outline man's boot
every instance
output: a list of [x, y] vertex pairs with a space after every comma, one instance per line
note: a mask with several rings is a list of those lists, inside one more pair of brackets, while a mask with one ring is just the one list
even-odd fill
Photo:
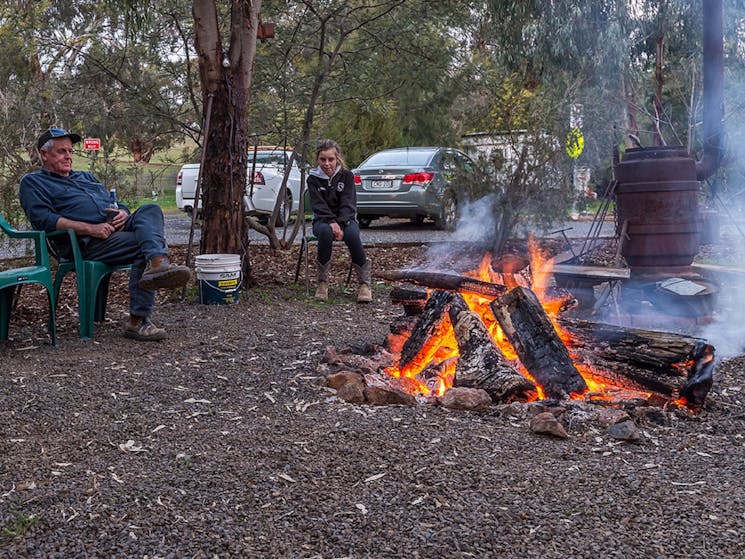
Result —
[[162, 288], [173, 289], [185, 286], [191, 278], [191, 272], [188, 267], [174, 264], [171, 263], [167, 255], [154, 256], [148, 263], [138, 284], [141, 289], [154, 290]]
[[357, 303], [368, 303], [372, 301], [371, 282], [371, 266], [370, 261], [368, 258], [364, 265], [360, 266], [355, 264], [352, 265], [356, 272], [359, 284], [357, 299]]
[[328, 276], [331, 263], [331, 259], [327, 263], [323, 264], [317, 261], [318, 276], [317, 277], [317, 288], [315, 294], [315, 299], [324, 301], [328, 299]]

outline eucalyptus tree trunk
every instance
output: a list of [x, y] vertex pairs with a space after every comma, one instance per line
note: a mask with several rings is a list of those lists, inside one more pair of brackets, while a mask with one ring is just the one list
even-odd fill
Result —
[[246, 182], [248, 138], [248, 112], [254, 60], [255, 56], [260, 0], [230, 0], [229, 46], [224, 46], [219, 30], [218, 14], [215, 0], [193, 0], [192, 7], [196, 34], [195, 45], [199, 61], [199, 67], [205, 115], [212, 98], [210, 126], [203, 139], [204, 163], [201, 169], [201, 183], [203, 206], [203, 221], [201, 243], [201, 253], [214, 253], [245, 254], [246, 227], [243, 215], [243, 199]]

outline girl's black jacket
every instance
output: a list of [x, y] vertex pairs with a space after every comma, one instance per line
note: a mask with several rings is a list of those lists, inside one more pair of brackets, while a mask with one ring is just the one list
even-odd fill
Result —
[[356, 193], [352, 171], [338, 167], [334, 175], [330, 178], [318, 168], [312, 169], [307, 180], [307, 187], [309, 192], [311, 205], [313, 212], [313, 222], [320, 221], [328, 223], [336, 222], [343, 226], [349, 222], [356, 220]]

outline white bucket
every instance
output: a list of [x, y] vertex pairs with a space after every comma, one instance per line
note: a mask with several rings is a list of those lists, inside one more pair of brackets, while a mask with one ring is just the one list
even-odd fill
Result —
[[205, 254], [196, 256], [195, 263], [199, 292], [199, 302], [205, 304], [228, 304], [237, 303], [239, 299], [239, 290], [241, 283], [241, 260], [239, 255], [229, 254]]

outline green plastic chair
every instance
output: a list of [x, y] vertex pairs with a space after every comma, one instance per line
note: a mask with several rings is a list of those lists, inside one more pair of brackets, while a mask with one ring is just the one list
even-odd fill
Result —
[[79, 311], [79, 334], [81, 339], [92, 339], [94, 332], [94, 322], [102, 322], [105, 318], [109, 286], [111, 274], [118, 271], [131, 271], [131, 264], [113, 266], [97, 261], [84, 259], [78, 244], [76, 234], [71, 228], [46, 234], [49, 238], [59, 235], [68, 235], [73, 251], [73, 260], [60, 258], [53, 244], [49, 244], [52, 253], [58, 261], [58, 268], [54, 278], [54, 291], [55, 301], [58, 301], [60, 289], [65, 276], [69, 273], [75, 272], [77, 281], [78, 307]]
[[10, 318], [13, 306], [13, 300], [16, 292], [23, 284], [38, 283], [45, 287], [48, 295], [49, 313], [48, 329], [52, 345], [56, 345], [56, 294], [53, 284], [52, 273], [47, 245], [46, 233], [42, 231], [19, 231], [10, 226], [0, 214], [0, 229], [11, 238], [26, 239], [33, 239], [35, 244], [35, 265], [0, 271], [0, 340], [8, 340]]

